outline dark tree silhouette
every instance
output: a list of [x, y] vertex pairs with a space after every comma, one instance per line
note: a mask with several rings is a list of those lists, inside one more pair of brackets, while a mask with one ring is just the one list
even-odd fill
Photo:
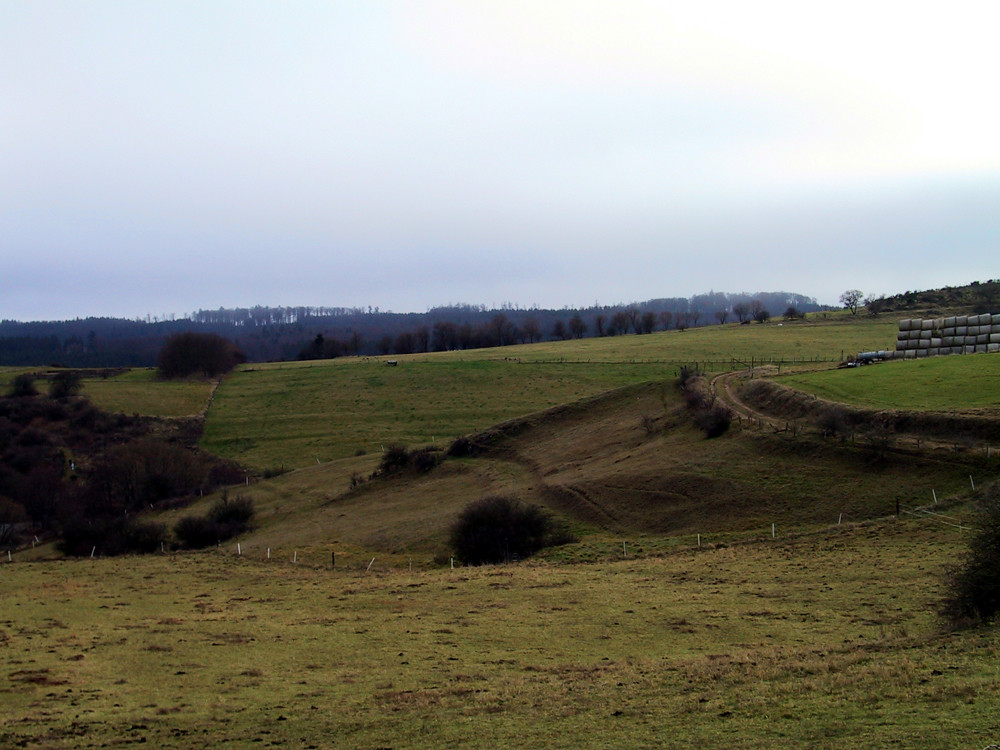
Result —
[[166, 378], [177, 378], [198, 375], [209, 377], [215, 377], [226, 373], [245, 360], [243, 353], [230, 341], [215, 334], [186, 332], [176, 334], [168, 338], [160, 351], [157, 361], [159, 376]]

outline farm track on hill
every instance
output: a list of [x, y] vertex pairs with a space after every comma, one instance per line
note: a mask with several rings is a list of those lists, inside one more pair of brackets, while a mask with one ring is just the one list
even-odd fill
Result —
[[[747, 419], [750, 425], [765, 426], [770, 428], [775, 432], [797, 432], [801, 429], [817, 430], [817, 424], [810, 418], [778, 417], [753, 407], [745, 402], [738, 394], [739, 384], [750, 374], [748, 370], [723, 373], [715, 376], [710, 383], [711, 393], [722, 400], [740, 419]], [[976, 450], [986, 451], [988, 455], [996, 454], [998, 446], [986, 442], [975, 446], [956, 439], [945, 439], [925, 432], [913, 431], [892, 432], [892, 448], [917, 453], [931, 453], [935, 451], [947, 450], [957, 452]], [[834, 407], [839, 406], [853, 408], [849, 405], [817, 398], [816, 401]], [[878, 413], [870, 410], [862, 410], [874, 416]]]

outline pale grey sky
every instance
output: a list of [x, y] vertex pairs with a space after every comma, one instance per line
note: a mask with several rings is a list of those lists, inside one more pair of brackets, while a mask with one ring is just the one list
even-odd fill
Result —
[[1000, 100], [998, 94], [1000, 6], [992, 2], [637, 2], [443, 0], [396, 2], [205, 2], [0, 0], [0, 317], [25, 320], [108, 315], [129, 317], [258, 304], [373, 306], [406, 312], [452, 302], [563, 307], [720, 291], [795, 291], [832, 304], [846, 287], [888, 293], [1000, 277]]

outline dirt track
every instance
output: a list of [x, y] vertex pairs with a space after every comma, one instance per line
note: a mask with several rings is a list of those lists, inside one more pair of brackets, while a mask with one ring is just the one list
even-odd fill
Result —
[[[721, 373], [712, 379], [710, 385], [712, 393], [724, 403], [741, 421], [748, 420], [750, 425], [767, 426], [778, 432], [784, 431], [817, 430], [817, 425], [813, 420], [779, 417], [759, 410], [749, 405], [739, 397], [738, 392], [741, 383], [751, 375], [749, 370]], [[962, 451], [985, 451], [988, 456], [998, 455], [998, 446], [985, 442], [975, 445], [958, 440], [919, 432], [892, 432], [891, 441], [894, 447], [911, 451], [927, 452], [945, 450], [957, 452]], [[774, 371], [775, 368], [755, 368], [754, 375], [768, 374], [767, 370]], [[831, 407], [838, 405], [834, 402], [828, 402]], [[850, 438], [854, 441], [854, 430]]]

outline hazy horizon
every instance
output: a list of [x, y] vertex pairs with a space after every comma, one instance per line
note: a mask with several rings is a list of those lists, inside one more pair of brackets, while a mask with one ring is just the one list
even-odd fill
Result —
[[459, 302], [559, 309], [724, 291], [788, 290], [833, 306], [845, 288], [889, 294], [999, 277], [1000, 210], [1000, 103], [992, 93], [1000, 52], [993, 39], [1000, 7], [957, 1], [944, 9], [892, 2], [845, 2], [834, 7], [788, 2], [622, 3], [425, 0], [372, 2], [147, 1], [143, 2], [40, 0], [0, 3], [0, 319], [26, 320], [181, 315], [200, 309], [288, 305], [375, 307], [404, 313]]

